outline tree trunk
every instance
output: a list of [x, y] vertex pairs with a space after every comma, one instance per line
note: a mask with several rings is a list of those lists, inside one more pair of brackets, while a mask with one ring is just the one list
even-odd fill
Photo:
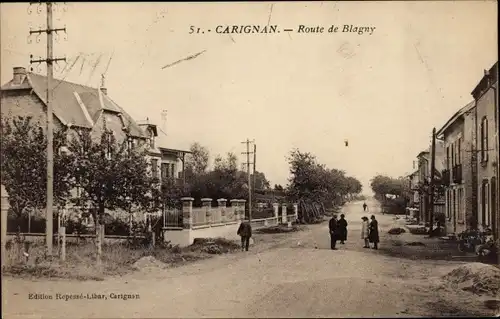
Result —
[[103, 203], [100, 203], [98, 208], [98, 212], [96, 212], [95, 224], [96, 226], [96, 235], [97, 255], [97, 265], [101, 265], [102, 255], [102, 229], [101, 231], [102, 224], [101, 222], [104, 215], [105, 210], [104, 205]]

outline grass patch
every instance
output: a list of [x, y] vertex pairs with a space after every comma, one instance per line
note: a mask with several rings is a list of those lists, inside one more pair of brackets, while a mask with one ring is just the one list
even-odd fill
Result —
[[279, 225], [277, 226], [260, 229], [255, 231], [256, 233], [265, 234], [274, 234], [283, 233], [296, 232], [304, 230], [306, 227], [302, 225], [292, 225], [292, 227], [288, 227], [287, 225]]
[[51, 278], [81, 280], [102, 280], [109, 276], [119, 276], [140, 269], [142, 265], [148, 265], [148, 263], [141, 263], [144, 259], [151, 258], [158, 262], [157, 267], [160, 263], [165, 267], [174, 267], [209, 258], [216, 254], [222, 254], [231, 253], [239, 249], [239, 244], [219, 237], [215, 239], [199, 239], [192, 245], [184, 248], [161, 243], [154, 248], [144, 247], [131, 247], [126, 244], [103, 244], [101, 264], [97, 265], [97, 250], [94, 244], [90, 243], [76, 244], [69, 244], [66, 249], [66, 261], [62, 262], [58, 257], [46, 258], [44, 243], [31, 243], [27, 257], [23, 249], [13, 244], [6, 252], [6, 259], [3, 273], [8, 276], [28, 278]]

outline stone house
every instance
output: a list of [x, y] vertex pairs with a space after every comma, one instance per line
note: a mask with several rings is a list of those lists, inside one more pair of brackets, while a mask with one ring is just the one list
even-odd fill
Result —
[[[418, 165], [418, 187], [417, 185], [419, 196], [419, 221], [425, 223], [429, 222], [429, 208], [430, 202], [429, 189], [429, 185], [431, 177], [431, 147], [429, 147], [417, 155]], [[435, 172], [434, 170], [435, 180], [439, 180], [442, 178], [441, 173], [445, 165], [444, 148], [444, 144], [441, 140], [436, 140]], [[444, 198], [436, 197], [434, 199], [434, 213], [444, 213]]]
[[484, 75], [471, 93], [476, 103], [475, 113], [476, 119], [476, 132], [477, 142], [476, 146], [477, 184], [477, 188], [478, 192], [477, 201], [478, 212], [477, 217], [477, 223], [480, 228], [491, 227], [496, 234], [498, 239], [500, 236], [498, 214], [498, 161], [499, 157], [498, 140], [498, 126], [497, 121], [499, 108], [497, 99], [498, 95], [498, 61], [489, 70], [485, 70]]
[[[154, 176], [161, 177], [165, 176], [178, 178], [183, 170], [183, 161], [186, 151], [160, 147], [158, 143], [158, 134], [156, 125], [148, 123], [140, 123], [134, 120], [127, 112], [111, 99], [103, 82], [99, 89], [62, 80], [53, 79], [53, 112], [54, 130], [67, 129], [68, 138], [75, 138], [78, 131], [89, 130], [93, 139], [99, 139], [104, 131], [111, 132], [119, 143], [127, 141], [129, 147], [145, 147], [148, 152], [148, 157], [151, 162], [151, 171]], [[13, 67], [13, 79], [1, 87], [1, 118], [21, 116], [31, 116], [45, 131], [46, 127], [46, 99], [47, 77], [27, 71], [24, 67]], [[78, 197], [78, 188], [73, 195]]]
[[470, 223], [474, 209], [474, 202], [470, 199], [474, 198], [474, 189], [472, 159], [471, 149], [473, 150], [474, 125], [475, 121], [474, 116], [475, 102], [472, 101], [458, 111], [445, 123], [441, 129], [437, 131], [436, 137], [443, 140], [446, 151], [445, 166], [442, 172], [443, 182], [445, 186], [445, 200], [446, 228], [448, 233], [459, 233], [470, 227]]

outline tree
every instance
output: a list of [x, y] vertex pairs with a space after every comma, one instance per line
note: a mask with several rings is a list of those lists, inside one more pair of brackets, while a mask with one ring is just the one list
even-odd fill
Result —
[[405, 189], [405, 184], [404, 180], [390, 177], [383, 175], [376, 175], [371, 181], [371, 187], [377, 198], [385, 198], [385, 195], [390, 194], [398, 196], [403, 196]]
[[195, 175], [200, 175], [206, 172], [209, 162], [209, 153], [208, 149], [197, 142], [196, 142], [191, 145], [190, 150], [191, 153], [186, 156], [186, 161], [185, 166], [186, 176], [191, 177]]
[[284, 190], [283, 186], [279, 184], [275, 184], [274, 186], [274, 190], [277, 191], [284, 191]]
[[264, 173], [256, 171], [254, 174], [255, 176], [255, 183], [254, 188], [257, 190], [266, 190], [270, 189], [270, 183], [267, 179]]
[[319, 217], [320, 212], [313, 208], [308, 211], [307, 206], [317, 207], [319, 205], [323, 208], [343, 204], [346, 196], [350, 194], [358, 194], [361, 190], [361, 183], [353, 177], [347, 177], [343, 171], [336, 169], [331, 169], [317, 162], [316, 157], [309, 153], [295, 149], [292, 150], [288, 159], [290, 166], [290, 173], [289, 184], [287, 190], [287, 194], [289, 198], [300, 203], [304, 203], [302, 214], [306, 222], [313, 220]]
[[[47, 168], [46, 159], [47, 140], [42, 127], [34, 123], [31, 117], [2, 118], [1, 127], [1, 164], [2, 184], [4, 184], [9, 195], [9, 203], [18, 221], [26, 208], [45, 209], [46, 205]], [[60, 152], [61, 148], [66, 142], [66, 130], [54, 130], [54, 182], [53, 187], [54, 203], [59, 206], [64, 206], [68, 199], [73, 185], [72, 175], [74, 162], [71, 154]]]
[[157, 178], [152, 178], [145, 152], [139, 148], [129, 148], [127, 141], [118, 144], [111, 131], [106, 131], [102, 133], [100, 140], [96, 141], [91, 138], [89, 130], [79, 131], [79, 137], [72, 140], [69, 148], [75, 157], [75, 175], [78, 186], [82, 189], [81, 201], [90, 203], [93, 208], [92, 213], [95, 220], [99, 221], [96, 215], [103, 217], [106, 209], [114, 209], [119, 208], [130, 211], [132, 207], [138, 207], [148, 211], [156, 211], [158, 207], [159, 186]]

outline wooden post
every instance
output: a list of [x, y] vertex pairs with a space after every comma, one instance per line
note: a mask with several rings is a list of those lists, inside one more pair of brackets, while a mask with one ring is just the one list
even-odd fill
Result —
[[61, 246], [61, 261], [63, 261], [63, 263], [66, 259], [66, 233], [65, 226], [63, 226], [59, 229], [61, 229], [61, 241], [62, 239]]

